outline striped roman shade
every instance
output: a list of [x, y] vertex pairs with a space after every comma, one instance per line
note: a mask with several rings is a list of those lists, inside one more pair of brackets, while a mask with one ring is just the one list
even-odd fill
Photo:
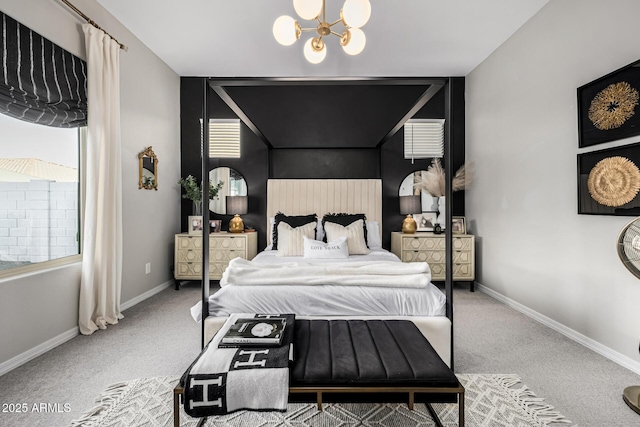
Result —
[[56, 127], [69, 128], [86, 125], [87, 117], [86, 62], [48, 40], [0, 11], [0, 45], [2, 50], [0, 60], [0, 112], [23, 121]]

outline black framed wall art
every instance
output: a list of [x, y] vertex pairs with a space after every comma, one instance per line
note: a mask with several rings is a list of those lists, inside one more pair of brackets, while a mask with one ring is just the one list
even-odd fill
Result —
[[629, 145], [586, 153], [578, 154], [578, 214], [586, 214], [628, 216], [640, 216], [640, 143]]
[[578, 88], [578, 107], [579, 147], [586, 147], [610, 141], [631, 137], [640, 134], [640, 61], [637, 61]]

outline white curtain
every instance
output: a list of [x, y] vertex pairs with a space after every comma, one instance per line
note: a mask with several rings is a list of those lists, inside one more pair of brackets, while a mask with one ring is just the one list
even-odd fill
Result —
[[102, 31], [89, 24], [83, 24], [85, 37], [88, 71], [88, 120], [86, 158], [86, 186], [84, 220], [83, 257], [79, 311], [79, 327], [82, 334], [88, 335], [99, 329], [105, 329], [108, 324], [115, 324], [123, 317], [120, 312], [122, 256], [121, 170], [119, 56], [119, 45]]

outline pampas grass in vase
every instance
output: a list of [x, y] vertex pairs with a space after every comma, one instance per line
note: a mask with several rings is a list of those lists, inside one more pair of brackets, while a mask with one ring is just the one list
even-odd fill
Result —
[[[442, 166], [439, 158], [433, 158], [431, 164], [422, 175], [420, 182], [413, 184], [415, 188], [426, 191], [432, 196], [438, 198], [439, 212], [437, 222], [444, 227], [445, 185], [445, 171]], [[452, 192], [463, 190], [469, 187], [473, 173], [473, 163], [465, 163], [457, 170], [452, 179]]]

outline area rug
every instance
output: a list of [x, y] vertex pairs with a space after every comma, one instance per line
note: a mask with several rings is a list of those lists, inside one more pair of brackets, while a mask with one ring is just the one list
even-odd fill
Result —
[[[232, 426], [245, 427], [273, 427], [280, 426], [303, 427], [350, 427], [354, 426], [397, 427], [429, 427], [435, 425], [424, 404], [416, 404], [413, 411], [409, 411], [406, 404], [393, 403], [371, 404], [337, 404], [325, 403], [322, 411], [318, 411], [315, 404], [289, 404], [287, 412], [262, 412], [240, 411], [229, 415], [210, 417], [204, 425], [210, 427]], [[517, 375], [469, 374], [457, 374], [458, 378], [465, 388], [465, 407], [466, 427], [528, 427], [565, 426], [573, 424], [524, 385]], [[72, 422], [72, 427], [104, 427], [173, 426], [173, 389], [177, 383], [178, 377], [156, 377], [139, 379], [112, 385], [96, 400], [97, 406], [89, 411], [82, 418]], [[433, 404], [434, 408], [446, 427], [458, 426], [458, 409], [456, 404]], [[181, 411], [181, 427], [193, 427], [198, 422]]]

